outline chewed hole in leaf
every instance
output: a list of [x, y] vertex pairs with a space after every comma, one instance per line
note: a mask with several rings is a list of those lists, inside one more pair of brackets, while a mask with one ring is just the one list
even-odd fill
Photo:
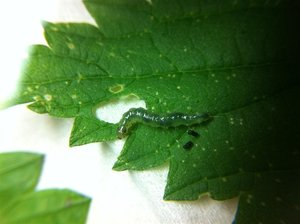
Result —
[[119, 122], [122, 117], [123, 114], [131, 108], [137, 108], [141, 107], [146, 108], [146, 104], [145, 101], [141, 100], [135, 95], [132, 94], [121, 98], [117, 100], [115, 100], [102, 104], [97, 108], [95, 113], [97, 118], [100, 120], [110, 123], [114, 123], [115, 124]]

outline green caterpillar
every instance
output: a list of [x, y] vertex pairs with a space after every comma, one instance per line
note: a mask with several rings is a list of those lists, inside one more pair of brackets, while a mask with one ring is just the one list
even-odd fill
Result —
[[119, 126], [117, 132], [117, 137], [120, 139], [124, 138], [125, 136], [129, 134], [131, 128], [137, 123], [142, 123], [154, 127], [164, 127], [166, 128], [171, 127], [186, 126], [190, 126], [195, 124], [199, 124], [210, 119], [212, 117], [208, 113], [192, 114], [192, 115], [181, 113], [172, 113], [161, 116], [150, 112], [143, 108], [133, 108], [124, 113], [122, 118], [119, 123]]

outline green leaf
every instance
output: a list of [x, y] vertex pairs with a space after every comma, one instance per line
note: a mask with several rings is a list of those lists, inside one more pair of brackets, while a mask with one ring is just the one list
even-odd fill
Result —
[[43, 223], [47, 224], [60, 223], [64, 224], [67, 223], [85, 223], [90, 201], [90, 199], [69, 190], [46, 190], [44, 191], [35, 192], [25, 197], [18, 203], [8, 210], [6, 214], [7, 218], [7, 223], [14, 223], [38, 224]]
[[0, 224], [16, 224], [20, 223], [33, 224], [38, 224], [42, 223], [49, 224], [55, 223], [60, 224], [70, 223], [81, 224], [85, 223], [86, 218], [90, 202], [90, 199], [77, 193], [67, 190], [52, 190], [34, 191], [35, 188], [40, 175], [43, 162], [43, 156], [38, 154], [20, 152], [16, 153], [4, 153], [0, 154]]
[[43, 162], [43, 156], [39, 154], [36, 154], [21, 152], [17, 153], [6, 153], [0, 154], [0, 197], [1, 201], [6, 203], [0, 203], [0, 210], [8, 206], [18, 198], [34, 190], [34, 189], [38, 182]]
[[[192, 113], [209, 112], [213, 117], [212, 121], [204, 125], [196, 125], [190, 128], [200, 133], [199, 138], [188, 135], [186, 127], [164, 129], [149, 127], [143, 124], [135, 126], [114, 166], [114, 170], [142, 170], [157, 166], [169, 161], [170, 167], [164, 199], [169, 200], [197, 200], [201, 194], [209, 194], [213, 199], [222, 200], [241, 195], [236, 223], [248, 223], [254, 220], [265, 223], [274, 223], [275, 218], [269, 219], [270, 214], [262, 208], [257, 212], [253, 212], [263, 200], [266, 205], [275, 206], [276, 193], [270, 182], [264, 180], [298, 175], [300, 171], [299, 158], [299, 105], [295, 102], [300, 96], [300, 84], [298, 60], [295, 56], [299, 53], [298, 35], [294, 33], [293, 21], [297, 21], [298, 4], [293, 5], [288, 1], [196, 1], [192, 0], [180, 1], [155, 0], [151, 1], [129, 0], [84, 0], [85, 5], [97, 23], [98, 27], [87, 24], [61, 23], [44, 23], [45, 34], [49, 47], [36, 45], [32, 49], [31, 55], [23, 72], [16, 103], [32, 102], [28, 107], [34, 111], [60, 117], [76, 117], [70, 140], [71, 146], [116, 139], [117, 124], [107, 123], [96, 118], [95, 111], [99, 106], [127, 96], [135, 96], [145, 101], [149, 111], [159, 114], [175, 112]], [[293, 204], [299, 209], [299, 195], [295, 193], [295, 198], [288, 197], [290, 187], [296, 185], [287, 177], [284, 187], [278, 186], [282, 191], [282, 204]], [[277, 208], [284, 210], [278, 220], [293, 223], [297, 211], [279, 204]], [[195, 145], [190, 151], [184, 150], [182, 145], [191, 140]], [[247, 194], [257, 198], [257, 203], [247, 203]]]

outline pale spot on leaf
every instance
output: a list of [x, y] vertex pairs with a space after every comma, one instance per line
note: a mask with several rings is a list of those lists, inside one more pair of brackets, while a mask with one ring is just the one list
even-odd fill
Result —
[[82, 79], [83, 81], [84, 77], [83, 75], [79, 73], [77, 77], [77, 82], [80, 83], [81, 81]]
[[53, 97], [51, 97], [53, 96], [49, 94], [45, 94], [44, 97], [45, 100], [47, 101], [51, 101]]
[[42, 100], [41, 99], [41, 97], [39, 96], [33, 96], [33, 100], [36, 101]]
[[31, 92], [34, 90], [30, 87], [27, 87], [27, 89], [30, 93]]
[[75, 46], [74, 44], [69, 42], [70, 43], [67, 43], [68, 48], [72, 50], [76, 47]]
[[110, 52], [109, 55], [109, 56], [115, 58], [113, 57], [117, 57], [116, 56], [114, 52]]
[[124, 89], [124, 85], [122, 84], [116, 84], [116, 85], [109, 87], [109, 90], [110, 92], [115, 94], [123, 91]]

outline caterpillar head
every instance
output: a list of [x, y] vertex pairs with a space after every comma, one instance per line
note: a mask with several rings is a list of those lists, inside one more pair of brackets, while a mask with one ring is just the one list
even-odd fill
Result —
[[117, 135], [118, 139], [120, 139], [124, 138], [127, 134], [128, 131], [126, 127], [124, 126], [120, 126], [117, 131]]

